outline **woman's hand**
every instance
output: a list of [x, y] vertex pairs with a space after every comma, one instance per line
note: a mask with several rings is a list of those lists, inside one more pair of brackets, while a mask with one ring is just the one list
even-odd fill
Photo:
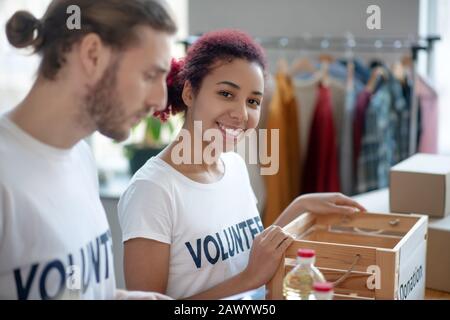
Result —
[[282, 255], [293, 241], [293, 237], [291, 236], [278, 226], [272, 225], [255, 237], [251, 250], [248, 264], [246, 268], [243, 272], [243, 279], [249, 279], [251, 284], [249, 285], [253, 288], [257, 288], [267, 283], [273, 276], [280, 264]]
[[297, 204], [298, 207], [303, 209], [303, 212], [310, 212], [318, 214], [351, 214], [362, 211], [363, 212], [367, 211], [364, 207], [357, 202], [350, 198], [340, 193], [315, 193], [311, 194], [306, 194], [301, 196], [294, 200]]
[[359, 212], [363, 212], [367, 211], [362, 205], [350, 198], [340, 193], [313, 193], [311, 194], [306, 194], [298, 197], [288, 206], [274, 223], [275, 225], [284, 226], [296, 218], [301, 214], [305, 212], [309, 212], [317, 214], [353, 214]]

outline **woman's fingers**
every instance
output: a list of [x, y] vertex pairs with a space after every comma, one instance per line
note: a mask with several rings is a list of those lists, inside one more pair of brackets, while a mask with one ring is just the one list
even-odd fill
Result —
[[259, 234], [256, 237], [254, 241], [257, 242], [261, 242], [267, 237], [269, 233], [273, 232], [273, 230], [275, 226], [273, 224], [265, 229]]
[[272, 239], [270, 244], [273, 249], [277, 249], [283, 241], [284, 241], [288, 238], [290, 238], [290, 235], [285, 232], [282, 230], [278, 232], [277, 233]]
[[337, 206], [347, 207], [351, 207], [359, 209], [359, 211], [365, 212], [368, 210], [365, 208], [356, 201], [348, 197], [341, 194], [339, 194], [336, 199], [335, 204]]
[[262, 237], [261, 241], [272, 241], [275, 236], [282, 230], [279, 226], [273, 225], [272, 225], [265, 230], [268, 230], [266, 234]]
[[329, 213], [334, 214], [354, 214], [358, 212], [360, 212], [360, 210], [354, 207], [346, 206], [335, 205], [331, 205], [331, 207]]
[[284, 253], [287, 249], [292, 243], [295, 239], [293, 237], [289, 236], [279, 245], [278, 250], [280, 253]]

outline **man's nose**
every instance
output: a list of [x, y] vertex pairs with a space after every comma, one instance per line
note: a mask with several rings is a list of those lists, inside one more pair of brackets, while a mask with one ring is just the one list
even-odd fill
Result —
[[153, 87], [149, 92], [146, 100], [146, 104], [151, 107], [155, 109], [155, 111], [162, 111], [166, 109], [167, 101], [167, 88], [165, 82], [164, 82]]

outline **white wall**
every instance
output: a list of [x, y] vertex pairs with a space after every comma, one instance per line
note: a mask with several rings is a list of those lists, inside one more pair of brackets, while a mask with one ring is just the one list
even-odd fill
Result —
[[[307, 31], [315, 36], [331, 35], [342, 36], [347, 32], [351, 32], [356, 36], [407, 36], [418, 32], [419, 0], [279, 0], [275, 1], [263, 0], [229, 0], [225, 1], [213, 0], [189, 0], [189, 33], [195, 34], [218, 28], [232, 27], [242, 29], [255, 36], [298, 36]], [[368, 30], [366, 26], [366, 9], [371, 4], [380, 6], [381, 12], [382, 30]]]

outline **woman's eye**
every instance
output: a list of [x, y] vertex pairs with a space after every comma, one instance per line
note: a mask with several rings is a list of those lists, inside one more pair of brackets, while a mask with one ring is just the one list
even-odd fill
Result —
[[260, 101], [254, 99], [250, 99], [249, 98], [248, 103], [256, 107], [259, 107], [260, 105]]
[[232, 94], [226, 91], [220, 91], [219, 94], [220, 95], [226, 98], [228, 98], [232, 97]]

